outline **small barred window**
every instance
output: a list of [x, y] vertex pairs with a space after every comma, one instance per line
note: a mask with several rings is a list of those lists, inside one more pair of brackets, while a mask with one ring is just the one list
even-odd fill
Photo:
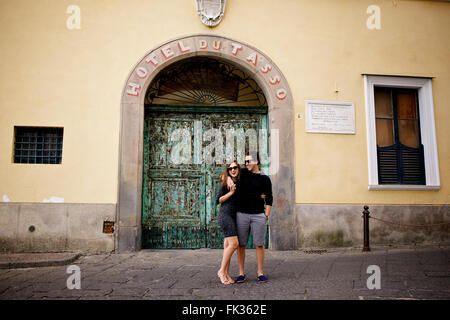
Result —
[[45, 164], [61, 164], [62, 158], [63, 134], [63, 128], [33, 127], [15, 127], [14, 163]]

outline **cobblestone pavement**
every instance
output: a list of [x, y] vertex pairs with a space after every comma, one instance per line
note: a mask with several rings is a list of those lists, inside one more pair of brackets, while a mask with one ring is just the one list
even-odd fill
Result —
[[[256, 259], [254, 250], [247, 250], [246, 269], [247, 281], [241, 284], [221, 285], [216, 274], [220, 263], [222, 251], [217, 249], [179, 250], [144, 250], [135, 253], [117, 254], [89, 255], [82, 256], [71, 264], [80, 267], [81, 277], [81, 289], [67, 289], [67, 279], [71, 274], [66, 273], [68, 266], [59, 266], [0, 270], [0, 299], [187, 299], [191, 300], [242, 299], [250, 300], [263, 299], [272, 300], [337, 299], [450, 299], [450, 246], [432, 246], [428, 247], [372, 247], [372, 252], [363, 252], [357, 248], [328, 249], [326, 253], [309, 253], [305, 251], [266, 251], [265, 272], [269, 279], [267, 283], [256, 282]], [[366, 272], [369, 265], [378, 265], [381, 272], [381, 289], [367, 289], [367, 281], [373, 274]], [[237, 276], [237, 259], [234, 253], [230, 272], [232, 276]]]

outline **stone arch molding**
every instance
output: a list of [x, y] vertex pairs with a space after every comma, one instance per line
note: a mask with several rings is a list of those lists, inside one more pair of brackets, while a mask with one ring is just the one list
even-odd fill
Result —
[[275, 143], [269, 142], [269, 154], [278, 156], [278, 167], [275, 173], [270, 175], [272, 181], [274, 200], [271, 217], [270, 248], [278, 250], [297, 249], [297, 239], [294, 215], [295, 203], [294, 184], [294, 123], [292, 94], [284, 76], [271, 59], [259, 50], [242, 42], [220, 36], [200, 34], [182, 37], [169, 41], [151, 50], [138, 62], [130, 73], [123, 88], [121, 104], [121, 121], [119, 149], [119, 178], [115, 246], [117, 251], [135, 251], [141, 249], [141, 205], [143, 161], [143, 127], [145, 94], [150, 83], [161, 70], [180, 60], [196, 56], [206, 56], [231, 62], [251, 75], [265, 94], [269, 109], [268, 114], [269, 130], [276, 129], [279, 140]]

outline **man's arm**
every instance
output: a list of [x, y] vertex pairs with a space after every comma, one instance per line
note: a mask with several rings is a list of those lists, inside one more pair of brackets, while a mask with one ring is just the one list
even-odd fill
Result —
[[271, 215], [270, 214], [273, 202], [272, 187], [270, 178], [267, 175], [266, 177], [265, 188], [264, 192], [265, 196], [265, 201], [266, 205], [265, 214], [267, 218]]
[[270, 205], [266, 205], [265, 214], [266, 217], [269, 218], [272, 206]]

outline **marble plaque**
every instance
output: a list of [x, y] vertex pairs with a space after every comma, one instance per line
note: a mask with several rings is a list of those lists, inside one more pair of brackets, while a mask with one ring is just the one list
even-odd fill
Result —
[[354, 104], [351, 102], [318, 101], [306, 101], [306, 132], [317, 133], [330, 133], [351, 134], [355, 134], [355, 125]]

